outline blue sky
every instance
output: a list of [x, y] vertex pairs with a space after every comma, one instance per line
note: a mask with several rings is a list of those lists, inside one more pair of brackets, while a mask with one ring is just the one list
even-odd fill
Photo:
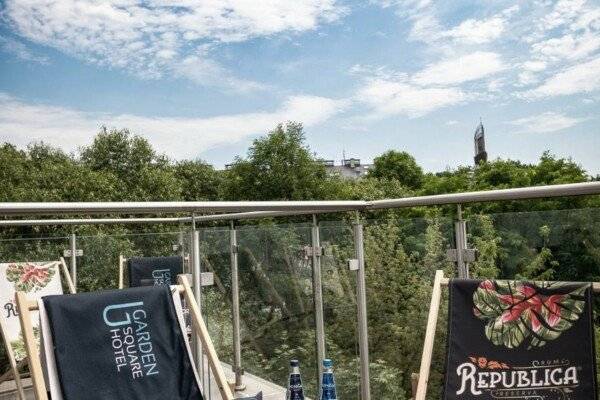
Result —
[[600, 2], [596, 0], [471, 1], [393, 0], [354, 1], [346, 0], [181, 0], [176, 3], [162, 0], [0, 0], [0, 140], [22, 145], [42, 140], [70, 151], [88, 143], [101, 125], [128, 129], [149, 139], [158, 150], [175, 159], [200, 158], [220, 167], [246, 151], [252, 140], [286, 119], [304, 122], [309, 146], [321, 157], [340, 160], [344, 153], [367, 161], [389, 149], [407, 150], [430, 172], [472, 163], [473, 151], [472, 134], [481, 116], [485, 125], [489, 156], [533, 162], [546, 150], [575, 159], [592, 174], [600, 174]]

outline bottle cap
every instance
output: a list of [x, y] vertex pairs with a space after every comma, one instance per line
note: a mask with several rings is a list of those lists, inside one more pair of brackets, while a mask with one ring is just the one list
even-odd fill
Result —
[[334, 367], [333, 366], [333, 361], [330, 359], [324, 359], [323, 362], [323, 367], [328, 368]]
[[290, 366], [293, 367], [299, 367], [299, 361], [295, 359], [290, 361]]

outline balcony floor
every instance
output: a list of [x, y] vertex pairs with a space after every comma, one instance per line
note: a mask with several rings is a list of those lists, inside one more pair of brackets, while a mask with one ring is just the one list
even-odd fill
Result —
[[[246, 386], [246, 390], [235, 393], [236, 398], [241, 397], [254, 396], [257, 392], [262, 391], [264, 400], [280, 400], [285, 398], [286, 389], [282, 387], [246, 372], [244, 375], [244, 382]], [[16, 389], [14, 381], [7, 381], [0, 384], [0, 400], [17, 400]], [[204, 391], [206, 400], [220, 400], [220, 395], [217, 387], [212, 378], [209, 386], [209, 379], [207, 374], [205, 374], [205, 387]], [[23, 381], [25, 385], [25, 389], [27, 400], [35, 400], [31, 388], [31, 379], [25, 378]], [[234, 374], [231, 369], [230, 365], [223, 363], [223, 367], [226, 376], [229, 381], [234, 381]], [[208, 371], [208, 366], [205, 362], [205, 371]], [[207, 392], [210, 388], [210, 393]]]

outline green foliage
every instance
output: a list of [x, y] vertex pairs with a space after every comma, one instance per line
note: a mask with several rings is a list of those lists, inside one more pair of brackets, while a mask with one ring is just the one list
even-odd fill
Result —
[[280, 124], [264, 138], [256, 139], [250, 148], [246, 159], [238, 157], [226, 172], [226, 179], [224, 185], [224, 194], [227, 199], [234, 200], [293, 200], [322, 198], [326, 191], [326, 177], [325, 168], [313, 158], [308, 148], [304, 143], [304, 134], [302, 124], [289, 122], [284, 125]]
[[109, 131], [104, 126], [94, 139], [93, 143], [89, 146], [81, 149], [81, 158], [84, 164], [93, 170], [100, 170], [111, 172], [118, 177], [122, 179], [132, 179], [132, 174], [135, 174], [150, 166], [165, 166], [169, 161], [163, 156], [159, 156], [151, 146], [148, 141], [140, 136], [133, 135], [126, 129], [118, 130], [114, 129]]
[[467, 230], [472, 232], [469, 240], [472, 244], [472, 247], [478, 250], [478, 255], [477, 260], [470, 265], [470, 273], [473, 278], [485, 278], [489, 279], [498, 277], [500, 271], [497, 261], [499, 256], [502, 239], [497, 234], [494, 227], [493, 220], [488, 215], [476, 215], [472, 217]]
[[523, 267], [521, 272], [517, 275], [517, 279], [526, 279], [542, 281], [552, 280], [554, 278], [555, 268], [559, 266], [559, 263], [553, 259], [552, 251], [547, 246], [550, 233], [550, 228], [546, 225], [544, 225], [539, 228], [539, 234], [542, 239], [542, 246], [539, 251], [535, 251], [535, 254], [532, 260]]
[[202, 161], [191, 161], [185, 160], [175, 164], [174, 169], [176, 177], [180, 180], [182, 196], [185, 201], [219, 200], [219, 190], [223, 185], [224, 181], [222, 173], [216, 170], [210, 165]]
[[[427, 174], [420, 194], [437, 194], [458, 192], [513, 188], [520, 187], [582, 182], [592, 180], [583, 168], [570, 159], [559, 158], [545, 151], [537, 164], [526, 164], [519, 161], [497, 159], [486, 163], [481, 163], [476, 167], [463, 167], [434, 174]], [[494, 213], [512, 211], [553, 210], [558, 209], [581, 208], [600, 205], [599, 198], [563, 198], [523, 201], [512, 201], [477, 204], [467, 207], [475, 213]]]
[[41, 144], [30, 145], [26, 151], [18, 150], [13, 145], [5, 144], [0, 147], [0, 178], [3, 183], [3, 189], [0, 193], [0, 201], [82, 201], [109, 200], [116, 187], [117, 181], [113, 176], [102, 172], [93, 171], [77, 162], [70, 156], [57, 149]]
[[114, 196], [120, 200], [136, 200], [140, 201], [163, 200], [180, 200], [182, 196], [182, 186], [167, 158], [155, 152], [147, 140], [139, 136], [131, 135], [127, 129], [109, 131], [103, 127], [90, 146], [81, 149], [81, 159], [82, 165], [96, 172], [100, 171], [112, 175], [116, 180], [117, 184]]
[[373, 166], [369, 172], [369, 175], [378, 178], [393, 179], [398, 181], [407, 188], [416, 189], [422, 187], [424, 176], [422, 168], [416, 162], [413, 156], [405, 152], [401, 152], [390, 150], [379, 156], [374, 159]]

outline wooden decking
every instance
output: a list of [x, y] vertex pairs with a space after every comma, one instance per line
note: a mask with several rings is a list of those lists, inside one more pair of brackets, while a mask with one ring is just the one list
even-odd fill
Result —
[[[263, 400], [280, 400], [285, 399], [286, 388], [280, 386], [256, 376], [246, 373], [244, 376], [244, 382], [246, 386], [246, 390], [242, 392], [236, 392], [236, 397], [246, 397], [254, 395], [258, 392], [263, 391]], [[14, 381], [7, 381], [0, 384], [0, 400], [16, 400], [17, 398]], [[204, 383], [204, 391], [206, 400], [220, 400], [220, 395], [213, 377], [209, 386], [208, 374], [205, 374]], [[27, 396], [27, 400], [35, 400], [31, 388], [31, 380], [27, 378], [23, 380], [26, 387], [25, 391]], [[223, 367], [228, 380], [234, 380], [234, 376], [230, 365], [223, 363]]]
[[[246, 372], [243, 378], [243, 382], [247, 388], [244, 391], [235, 393], [236, 398], [240, 397], [242, 398], [255, 395], [257, 392], [262, 391], [264, 400], [280, 400], [285, 399], [286, 388]], [[219, 394], [213, 379], [209, 387], [207, 374], [205, 372], [204, 387], [205, 385], [204, 391], [206, 400], [220, 400]], [[235, 377], [230, 365], [223, 363], [222, 362], [226, 377], [230, 381], [234, 381]], [[204, 371], [208, 371], [206, 367]]]

